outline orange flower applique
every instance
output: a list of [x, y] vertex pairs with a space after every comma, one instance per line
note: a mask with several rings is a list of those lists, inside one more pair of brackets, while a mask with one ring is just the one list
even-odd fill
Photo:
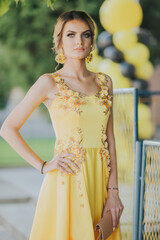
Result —
[[[71, 135], [73, 136], [66, 136], [61, 139], [56, 140], [54, 152], [56, 156], [56, 154], [65, 153], [72, 153], [76, 155], [76, 157], [72, 156], [74, 157], [69, 156], [70, 159], [74, 162], [80, 166], [85, 160], [85, 154], [86, 150], [85, 149], [82, 145], [82, 133], [81, 128], [77, 127], [74, 130], [76, 131]], [[72, 168], [72, 164], [71, 166], [68, 162], [67, 164]]]
[[99, 91], [96, 95], [99, 99], [99, 104], [101, 105], [105, 105], [106, 107], [106, 111], [103, 112], [106, 114], [107, 114], [107, 113], [110, 109], [112, 106], [112, 101], [113, 95], [109, 94], [108, 89], [107, 83], [107, 79], [106, 75], [102, 74], [104, 73], [99, 73], [99, 82], [101, 86], [101, 91]]
[[[110, 163], [110, 156], [108, 146], [107, 137], [105, 129], [103, 125], [102, 126], [102, 135], [101, 139], [102, 145], [100, 149], [99, 150], [102, 161], [104, 158], [106, 161], [106, 166], [109, 172], [111, 170]], [[106, 177], [108, 176], [108, 172], [106, 172]]]
[[59, 89], [59, 92], [55, 95], [59, 96], [59, 99], [63, 99], [63, 101], [59, 101], [56, 105], [56, 107], [61, 108], [62, 108], [67, 112], [71, 111], [72, 110], [78, 112], [76, 113], [81, 113], [80, 106], [81, 105], [85, 104], [86, 102], [84, 98], [82, 98], [81, 93], [74, 91], [69, 88], [64, 81], [65, 80], [58, 75], [55, 75], [55, 80]]

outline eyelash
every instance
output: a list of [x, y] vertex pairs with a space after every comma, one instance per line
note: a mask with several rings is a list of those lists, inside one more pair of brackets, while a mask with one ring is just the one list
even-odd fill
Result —
[[[88, 37], [86, 38], [88, 38], [92, 35], [90, 33], [86, 33], [83, 35], [88, 35]], [[74, 35], [75, 34], [71, 33], [66, 36]]]

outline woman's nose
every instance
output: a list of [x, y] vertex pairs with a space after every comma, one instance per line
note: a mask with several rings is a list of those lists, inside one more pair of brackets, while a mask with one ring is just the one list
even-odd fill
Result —
[[81, 37], [77, 37], [77, 39], [76, 43], [78, 46], [82, 46], [82, 38]]

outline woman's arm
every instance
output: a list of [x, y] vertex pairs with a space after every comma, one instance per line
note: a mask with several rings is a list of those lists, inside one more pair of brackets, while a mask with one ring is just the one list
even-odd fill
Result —
[[108, 122], [106, 131], [108, 142], [109, 151], [110, 155], [110, 161], [111, 159], [110, 165], [111, 169], [110, 172], [110, 176], [108, 182], [108, 187], [118, 187], [118, 181], [117, 164], [117, 158], [116, 154], [115, 139], [114, 133], [113, 118], [113, 87], [112, 80], [108, 75], [108, 88], [109, 93], [112, 97], [112, 107], [110, 109], [110, 114]]
[[[109, 93], [112, 97], [112, 106], [110, 109], [110, 115], [108, 120], [106, 132], [108, 141], [108, 148], [110, 156], [110, 168], [111, 166], [110, 175], [108, 181], [108, 186], [105, 187], [113, 187], [117, 188], [118, 186], [118, 181], [117, 166], [117, 162], [116, 151], [115, 142], [113, 120], [113, 88], [112, 79], [108, 76], [107, 75], [108, 81], [108, 91]], [[107, 191], [107, 198], [105, 206], [103, 212], [103, 216], [109, 210], [111, 211], [113, 223], [113, 227], [117, 228], [120, 218], [120, 217], [124, 208], [124, 207], [119, 196], [119, 192], [116, 190], [112, 189]]]
[[19, 134], [19, 130], [23, 125], [29, 117], [34, 110], [44, 101], [47, 95], [51, 88], [53, 88], [54, 82], [52, 78], [49, 74], [42, 74], [44, 75], [40, 76], [37, 80], [31, 87], [25, 96], [19, 104], [13, 109], [4, 122], [1, 128], [0, 133], [0, 134], [17, 153], [24, 159], [33, 166], [40, 171], [41, 169], [42, 164], [44, 161], [33, 151], [22, 137], [20, 133]]

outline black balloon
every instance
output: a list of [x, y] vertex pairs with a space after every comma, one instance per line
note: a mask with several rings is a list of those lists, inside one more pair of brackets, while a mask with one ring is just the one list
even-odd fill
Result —
[[141, 28], [138, 33], [137, 35], [138, 39], [138, 42], [140, 42], [148, 46], [149, 46], [149, 43], [150, 45], [152, 35], [151, 34], [148, 30], [144, 29]]
[[149, 85], [149, 83], [143, 79], [139, 79], [135, 78], [136, 79], [131, 79], [132, 88], [133, 87], [138, 88], [140, 90], [147, 90]]
[[124, 75], [125, 77], [134, 78], [135, 76], [135, 69], [134, 65], [128, 63], [124, 61], [120, 63], [120, 70], [123, 76]]
[[119, 62], [118, 63], [123, 61], [124, 60], [123, 53], [115, 48], [114, 46], [108, 46], [110, 47], [106, 47], [103, 52], [103, 56], [106, 58], [108, 58], [115, 62]]
[[96, 43], [98, 50], [98, 54], [101, 56], [103, 56], [103, 50], [108, 46], [113, 45], [112, 36], [109, 32], [105, 31], [104, 31], [100, 33], [97, 40], [97, 45]]
[[113, 45], [112, 39], [112, 35], [108, 32], [106, 31], [104, 31], [99, 34], [97, 43], [99, 47], [104, 49], [105, 48], [108, 46]]
[[151, 106], [152, 100], [152, 96], [147, 93], [146, 90], [141, 90], [137, 93], [139, 93], [140, 102], [142, 102], [142, 103], [147, 105], [150, 106]]

